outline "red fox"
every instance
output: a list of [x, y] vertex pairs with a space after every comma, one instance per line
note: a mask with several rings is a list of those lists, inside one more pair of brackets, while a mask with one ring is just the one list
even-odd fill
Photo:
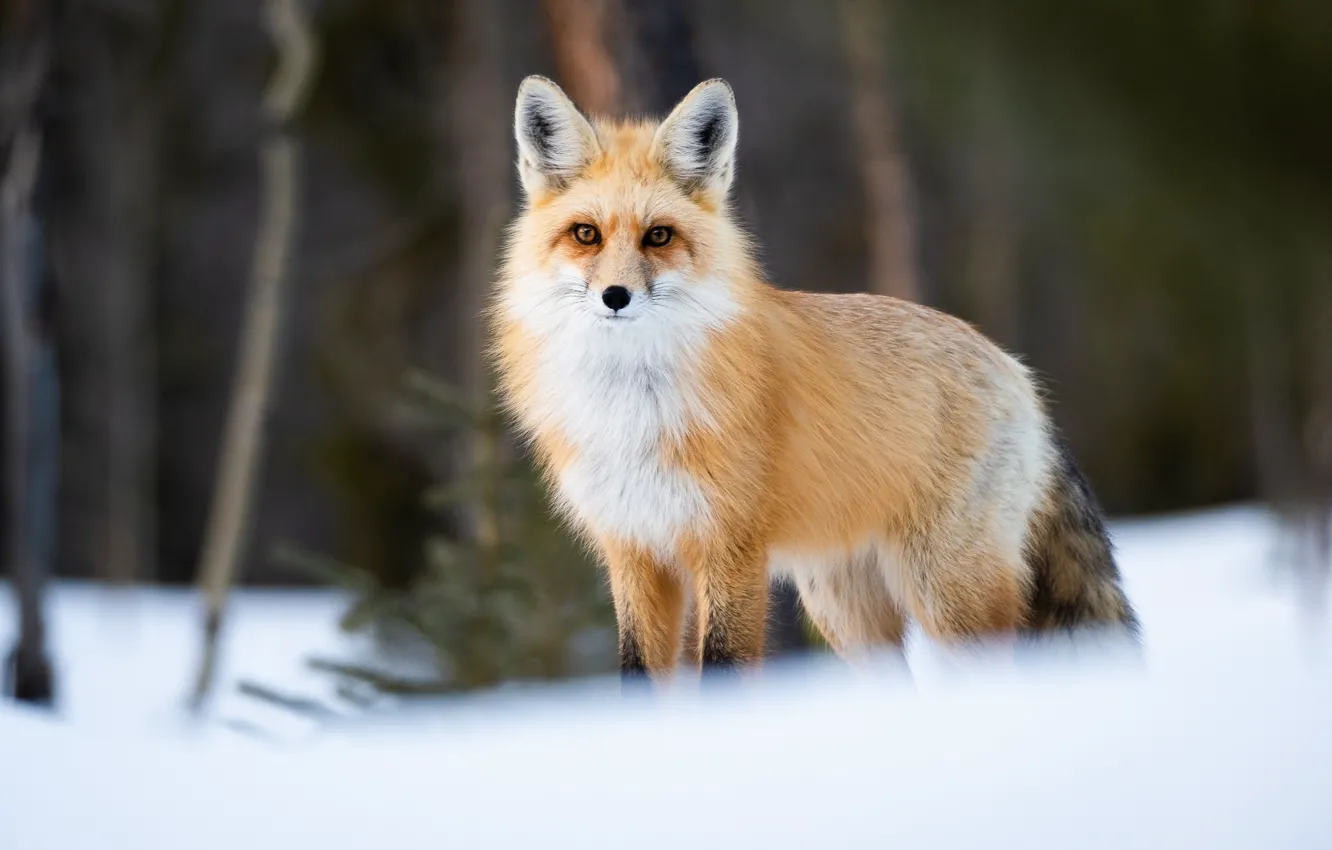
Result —
[[488, 317], [502, 400], [529, 440], [562, 514], [605, 560], [617, 618], [622, 676], [668, 678], [679, 661], [686, 594], [692, 591], [697, 620], [697, 657], [706, 672], [751, 667], [762, 657], [769, 579], [794, 580], [806, 612], [836, 652], [850, 660], [902, 645], [907, 617], [945, 645], [1096, 625], [1139, 635], [1095, 497], [1047, 414], [1040, 391], [1026, 368], [963, 321], [911, 302], [867, 294], [817, 294], [776, 288], [762, 278], [749, 240], [727, 206], [736, 166], [738, 115], [732, 90], [722, 79], [700, 83], [662, 122], [587, 120], [554, 82], [533, 75], [521, 83], [516, 104], [517, 165], [525, 202], [509, 232]]

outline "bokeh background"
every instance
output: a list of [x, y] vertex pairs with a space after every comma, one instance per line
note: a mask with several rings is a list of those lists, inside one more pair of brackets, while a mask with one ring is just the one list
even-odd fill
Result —
[[[1056, 417], [1111, 514], [1165, 513], [1235, 501], [1271, 501], [1299, 528], [1332, 494], [1332, 5], [1291, 0], [915, 2], [911, 0], [309, 0], [288, 9], [288, 47], [311, 60], [286, 115], [264, 109], [265, 90], [290, 62], [259, 0], [5, 0], [0, 3], [0, 149], [5, 167], [7, 561], [17, 574], [133, 585], [199, 582], [211, 512], [230, 497], [242, 521], [212, 534], [210, 546], [232, 547], [227, 585], [339, 584], [353, 591], [347, 624], [423, 646], [431, 682], [442, 688], [482, 686], [515, 676], [560, 676], [612, 664], [605, 592], [595, 571], [546, 516], [542, 495], [484, 399], [478, 318], [503, 225], [517, 203], [510, 118], [518, 81], [530, 72], [550, 75], [592, 113], [663, 113], [701, 79], [721, 75], [734, 86], [742, 116], [736, 209], [763, 246], [763, 263], [777, 286], [829, 291], [875, 290], [922, 301], [969, 319], [1043, 374]], [[238, 381], [249, 291], [266, 273], [279, 294], [252, 487], [218, 488], [232, 399], [265, 383]], [[774, 645], [807, 645], [788, 598], [776, 606]]]

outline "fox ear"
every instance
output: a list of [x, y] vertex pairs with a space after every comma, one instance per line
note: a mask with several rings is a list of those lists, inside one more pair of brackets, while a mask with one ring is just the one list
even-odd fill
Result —
[[518, 149], [518, 166], [522, 185], [528, 195], [557, 189], [587, 166], [599, 152], [599, 144], [593, 127], [558, 86], [547, 78], [533, 75], [526, 78], [519, 87], [515, 111], [515, 133]]
[[681, 101], [659, 127], [654, 140], [654, 153], [676, 180], [689, 192], [702, 192], [713, 196], [719, 201], [726, 196], [734, 177], [736, 147], [738, 136], [738, 114], [732, 88], [722, 79], [713, 79], [699, 84]]

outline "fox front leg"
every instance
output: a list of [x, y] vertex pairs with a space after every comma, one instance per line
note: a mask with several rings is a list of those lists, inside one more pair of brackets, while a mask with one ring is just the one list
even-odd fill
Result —
[[704, 677], [733, 673], [746, 667], [758, 666], [763, 653], [768, 590], [766, 566], [760, 550], [747, 546], [704, 550], [693, 560], [698, 622], [697, 634], [699, 659]]
[[627, 685], [646, 684], [649, 678], [664, 679], [672, 673], [679, 654], [684, 610], [684, 585], [678, 574], [650, 554], [634, 547], [612, 544], [604, 546], [616, 613], [621, 679]]

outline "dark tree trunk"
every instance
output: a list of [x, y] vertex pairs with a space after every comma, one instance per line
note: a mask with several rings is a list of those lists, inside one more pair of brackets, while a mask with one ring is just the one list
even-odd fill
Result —
[[164, 112], [176, 80], [171, 71], [187, 0], [132, 3], [72, 2], [61, 19], [52, 70], [52, 103], [47, 146], [51, 183], [47, 234], [53, 274], [64, 294], [58, 333], [64, 391], [60, 507], [63, 546], [58, 561], [66, 574], [99, 577], [124, 586], [156, 576], [157, 336], [155, 277], [168, 117]]
[[1314, 302], [1311, 306], [1312, 342], [1308, 413], [1303, 424], [1301, 443], [1310, 481], [1308, 496], [1309, 531], [1310, 539], [1307, 560], [1302, 566], [1300, 588], [1302, 609], [1315, 637], [1319, 637], [1327, 625], [1329, 582], [1332, 578], [1332, 257], [1325, 256], [1313, 272], [1317, 284], [1313, 287]]
[[890, 35], [887, 11], [880, 0], [838, 0], [845, 47], [852, 77], [855, 125], [867, 207], [865, 236], [868, 253], [870, 291], [913, 301], [921, 301], [921, 287], [916, 265], [916, 230], [909, 170], [900, 140], [891, 95], [887, 85], [887, 65], [884, 54]]
[[623, 10], [639, 65], [633, 77], [639, 81], [635, 100], [647, 114], [664, 115], [697, 84], [704, 79], [695, 44], [695, 27], [685, 0], [623, 0]]
[[[505, 450], [498, 418], [491, 414], [489, 370], [484, 359], [485, 341], [481, 317], [498, 255], [502, 225], [508, 208], [506, 191], [510, 166], [506, 151], [493, 141], [506, 135], [509, 115], [501, 76], [503, 25], [495, 4], [486, 0], [469, 0], [455, 5], [452, 52], [454, 62], [448, 116], [460, 162], [467, 163], [460, 171], [459, 193], [463, 212], [463, 247], [460, 262], [459, 299], [461, 387], [467, 401], [483, 414], [476, 427], [457, 445], [459, 470], [464, 477], [480, 481]], [[492, 593], [499, 578], [501, 560], [500, 517], [490, 488], [485, 484], [476, 488], [465, 506], [464, 522], [478, 557], [479, 593]], [[459, 672], [467, 679], [481, 684], [496, 680], [501, 672], [488, 657], [477, 668]]]
[[47, 74], [52, 18], [51, 7], [12, 0], [3, 6], [5, 66], [0, 71], [7, 95], [0, 104], [0, 126], [5, 162], [0, 198], [0, 286], [2, 292], [6, 398], [6, 436], [5, 447], [7, 556], [19, 609], [19, 638], [6, 663], [5, 691], [21, 701], [45, 705], [54, 702], [54, 677], [46, 646], [43, 604], [53, 558], [55, 476], [58, 440], [57, 384], [52, 344], [50, 298], [40, 211], [33, 202], [42, 166], [42, 122], [39, 108]]
[[614, 58], [607, 44], [607, 11], [611, 0], [543, 0], [542, 5], [549, 31], [560, 85], [583, 111], [592, 115], [616, 115], [620, 108], [620, 81]]
[[962, 241], [964, 248], [964, 281], [971, 305], [981, 329], [1002, 345], [1019, 348], [1020, 282], [1019, 268], [1022, 219], [1016, 205], [1018, 194], [1018, 147], [1009, 111], [1001, 100], [1002, 87], [997, 81], [1000, 64], [987, 54], [977, 56], [977, 71], [972, 95], [973, 131], [970, 139], [968, 217], [967, 232]]

